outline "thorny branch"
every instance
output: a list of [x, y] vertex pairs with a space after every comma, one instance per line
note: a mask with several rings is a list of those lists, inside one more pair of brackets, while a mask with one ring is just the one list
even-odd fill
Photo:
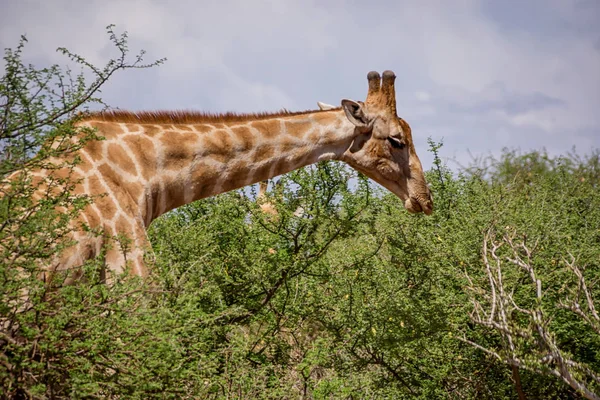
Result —
[[[550, 329], [550, 318], [545, 311], [542, 302], [544, 294], [541, 279], [537, 276], [532, 260], [537, 244], [528, 245], [526, 236], [518, 237], [515, 232], [504, 235], [499, 241], [494, 231], [490, 229], [485, 233], [482, 248], [482, 255], [488, 287], [477, 286], [473, 278], [465, 271], [473, 307], [471, 318], [474, 323], [491, 329], [500, 335], [502, 342], [502, 349], [490, 348], [464, 337], [460, 340], [515, 368], [520, 368], [559, 378], [588, 399], [600, 399], [600, 394], [594, 391], [600, 381], [600, 375], [585, 365], [573, 360], [558, 347], [556, 339]], [[573, 296], [559, 303], [558, 307], [572, 311], [590, 326], [595, 332], [600, 334], [600, 318], [595, 308], [592, 294], [585, 281], [584, 276], [573, 255], [569, 254], [570, 259], [564, 263], [577, 279], [577, 288], [572, 290]], [[505, 282], [504, 276], [510, 269], [515, 268], [525, 273], [533, 291], [533, 300], [527, 305], [519, 304], [514, 295], [514, 288]]]
[[[570, 261], [564, 260], [564, 261], [568, 268], [574, 273], [578, 280], [578, 285], [573, 299], [566, 298], [565, 302], [561, 301], [559, 307], [570, 310], [587, 322], [596, 333], [600, 335], [600, 317], [596, 311], [591, 293], [586, 284], [583, 274], [579, 268], [575, 263], [575, 257], [569, 253]], [[585, 306], [587, 306], [587, 313], [580, 304], [582, 295], [585, 299]]]

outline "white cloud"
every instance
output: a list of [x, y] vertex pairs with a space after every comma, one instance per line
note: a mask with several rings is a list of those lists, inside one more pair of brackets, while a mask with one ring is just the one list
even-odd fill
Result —
[[431, 95], [429, 92], [425, 91], [417, 91], [415, 94], [416, 99], [420, 101], [425, 102], [429, 101], [431, 99]]
[[66, 46], [96, 64], [103, 64], [113, 53], [103, 32], [106, 24], [117, 23], [117, 31], [128, 30], [131, 49], [147, 48], [149, 59], [166, 57], [170, 60], [158, 69], [118, 74], [103, 92], [110, 104], [124, 108], [197, 108], [214, 111], [252, 111], [314, 108], [317, 100], [339, 105], [341, 98], [365, 99], [367, 71], [393, 69], [397, 75], [399, 113], [411, 123], [419, 152], [427, 167], [431, 157], [425, 153], [426, 137], [445, 138], [447, 154], [467, 157], [466, 148], [475, 153], [498, 152], [504, 146], [531, 148], [545, 147], [557, 153], [576, 144], [582, 150], [600, 146], [600, 73], [600, 52], [598, 48], [600, 30], [594, 17], [600, 9], [596, 0], [542, 0], [496, 2], [492, 0], [431, 1], [374, 1], [368, 4], [339, 0], [325, 2], [293, 0], [227, 1], [92, 0], [80, 3], [74, 0], [4, 0], [0, 24], [0, 46], [14, 46], [23, 32], [31, 39], [25, 53], [37, 64], [65, 61], [53, 51], [59, 46]]

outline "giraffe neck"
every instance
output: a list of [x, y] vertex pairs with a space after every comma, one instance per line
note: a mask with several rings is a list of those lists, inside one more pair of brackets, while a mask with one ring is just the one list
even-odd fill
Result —
[[153, 149], [141, 147], [146, 153], [144, 163], [155, 163], [154, 173], [147, 177], [143, 194], [137, 201], [141, 217], [146, 225], [162, 214], [184, 204], [246, 186], [296, 169], [323, 160], [339, 159], [350, 146], [353, 139], [354, 126], [349, 122], [341, 110], [319, 111], [296, 115], [283, 115], [270, 118], [244, 121], [210, 122], [164, 125], [163, 131], [156, 132], [157, 124], [125, 123], [127, 135], [152, 136]]

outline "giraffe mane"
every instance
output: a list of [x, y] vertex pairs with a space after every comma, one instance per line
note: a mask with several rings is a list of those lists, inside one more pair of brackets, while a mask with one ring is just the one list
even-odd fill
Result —
[[325, 112], [333, 110], [318, 110], [290, 111], [285, 109], [275, 112], [241, 113], [228, 112], [224, 113], [215, 113], [187, 110], [175, 110], [171, 111], [167, 110], [144, 111], [111, 110], [91, 112], [82, 117], [81, 121], [91, 120], [111, 122], [154, 123], [158, 124], [169, 123], [180, 123], [184, 124], [199, 123], [212, 123], [241, 122], [251, 120], [259, 120], [287, 116], [305, 115]]

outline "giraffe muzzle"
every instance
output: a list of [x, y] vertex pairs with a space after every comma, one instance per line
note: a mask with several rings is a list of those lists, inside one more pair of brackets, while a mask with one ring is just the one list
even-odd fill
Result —
[[422, 212], [426, 215], [431, 215], [433, 210], [433, 202], [430, 194], [427, 200], [423, 200], [418, 198], [419, 197], [412, 196], [406, 199], [404, 205], [407, 210], [412, 213], [417, 213]]

